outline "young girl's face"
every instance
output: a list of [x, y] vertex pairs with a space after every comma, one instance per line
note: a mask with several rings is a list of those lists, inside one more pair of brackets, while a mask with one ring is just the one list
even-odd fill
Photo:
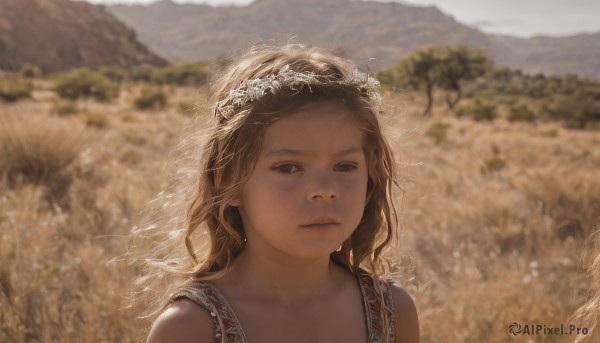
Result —
[[351, 110], [334, 102], [320, 102], [300, 108], [267, 127], [257, 163], [249, 179], [243, 187], [240, 195], [232, 205], [238, 206], [244, 226], [248, 244], [263, 252], [267, 251], [305, 259], [323, 258], [341, 246], [359, 224], [363, 214], [366, 200], [368, 173], [362, 141], [362, 133], [353, 120]]

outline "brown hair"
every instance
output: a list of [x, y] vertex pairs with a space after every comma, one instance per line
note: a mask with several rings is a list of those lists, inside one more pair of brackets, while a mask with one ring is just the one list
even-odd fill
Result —
[[600, 231], [596, 231], [591, 237], [595, 237], [592, 241], [594, 248], [590, 258], [589, 264], [587, 264], [587, 276], [589, 280], [589, 285], [587, 299], [569, 318], [569, 323], [575, 324], [579, 327], [589, 329], [587, 335], [576, 335], [572, 341], [573, 343], [588, 342], [597, 342], [600, 337], [598, 324], [600, 324]]
[[[265, 130], [271, 124], [295, 109], [312, 102], [335, 101], [350, 109], [358, 126], [363, 132], [363, 145], [368, 167], [367, 199], [363, 218], [353, 233], [331, 257], [333, 261], [353, 273], [364, 272], [377, 279], [387, 276], [390, 267], [380, 255], [393, 239], [397, 222], [392, 193], [395, 185], [394, 162], [393, 154], [383, 134], [377, 117], [379, 113], [368, 90], [341, 81], [351, 76], [357, 69], [350, 61], [324, 49], [296, 44], [289, 44], [282, 47], [256, 47], [244, 55], [223, 74], [212, 87], [212, 96], [217, 105], [212, 110], [213, 122], [205, 141], [201, 143], [201, 155], [192, 193], [189, 199], [186, 219], [175, 221], [182, 227], [167, 240], [159, 240], [159, 248], [154, 247], [155, 258], [144, 262], [145, 275], [138, 279], [140, 286], [155, 287], [161, 283], [158, 279], [166, 280], [165, 273], [178, 274], [180, 278], [213, 279], [225, 271], [244, 247], [244, 230], [237, 208], [227, 205], [239, 194], [242, 187], [251, 174], [260, 151]], [[218, 104], [226, 102], [231, 92], [246, 81], [267, 78], [280, 72], [285, 67], [297, 72], [316, 76], [319, 82], [301, 87], [283, 87], [256, 100], [242, 103], [232, 111], [221, 111]], [[137, 231], [148, 235], [157, 225], [153, 224], [140, 227]], [[175, 246], [174, 240], [187, 247], [187, 257]], [[172, 278], [164, 287], [173, 292], [175, 283]], [[160, 196], [154, 203], [156, 208], [161, 205]], [[389, 314], [383, 313], [386, 323], [390, 322]], [[156, 266], [154, 275], [147, 271]], [[383, 300], [383, 293], [380, 287], [378, 291]]]

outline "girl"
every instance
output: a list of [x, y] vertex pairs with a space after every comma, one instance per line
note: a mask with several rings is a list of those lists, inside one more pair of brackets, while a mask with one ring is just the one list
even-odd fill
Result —
[[598, 231], [590, 237], [595, 237], [595, 247], [591, 261], [587, 267], [587, 272], [590, 283], [588, 291], [588, 298], [574, 313], [571, 317], [569, 322], [574, 324], [582, 328], [584, 327], [589, 330], [586, 334], [573, 335], [572, 343], [591, 342], [600, 342], [600, 336], [599, 328], [600, 320], [600, 249], [600, 231]]
[[[381, 255], [393, 239], [396, 224], [392, 193], [395, 182], [393, 156], [379, 126], [380, 99], [375, 79], [358, 71], [352, 63], [326, 50], [298, 45], [287, 45], [280, 48], [256, 48], [245, 55], [223, 75], [214, 88], [214, 126], [203, 146], [195, 194], [189, 203], [184, 231], [175, 230], [159, 242], [153, 257], [145, 265], [146, 274], [137, 280], [147, 294], [157, 286], [171, 283], [167, 305], [160, 310], [147, 339], [148, 343], [177, 342], [248, 342], [252, 343], [285, 342], [418, 342], [419, 330], [416, 309], [411, 297], [401, 288], [386, 279], [390, 269]], [[187, 248], [187, 257], [170, 250], [174, 240]], [[156, 225], [137, 230], [134, 234], [143, 235], [155, 229]], [[163, 195], [163, 200], [174, 199]]]

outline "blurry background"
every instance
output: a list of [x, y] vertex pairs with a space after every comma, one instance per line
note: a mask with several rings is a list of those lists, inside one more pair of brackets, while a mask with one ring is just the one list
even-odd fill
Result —
[[[512, 322], [553, 326], [572, 323], [590, 329], [597, 323], [598, 311], [577, 320], [569, 317], [589, 296], [589, 290], [598, 292], [600, 281], [589, 276], [586, 269], [597, 253], [595, 232], [600, 229], [600, 28], [600, 3], [592, 1], [423, 1], [389, 2], [338, 0], [265, 0], [219, 3], [139, 2], [47, 0], [0, 0], [0, 342], [133, 342], [143, 338], [146, 327], [135, 319], [140, 309], [126, 309], [125, 294], [135, 272], [124, 263], [108, 262], [124, 254], [130, 229], [139, 223], [146, 202], [165, 187], [173, 150], [184, 127], [210, 121], [209, 83], [233, 58], [256, 43], [296, 41], [333, 48], [379, 78], [387, 107], [382, 120], [397, 154], [405, 195], [402, 199], [402, 248], [391, 253], [405, 275], [397, 277], [418, 303], [423, 342], [503, 342], [511, 340], [555, 342], [570, 341], [576, 336], [543, 336], [513, 337], [507, 330]], [[598, 336], [579, 336], [598, 343]]]
[[[569, 35], [586, 32], [594, 32], [599, 30], [597, 17], [600, 10], [600, 3], [587, 0], [563, 1], [528, 0], [524, 2], [516, 0], [504, 1], [449, 0], [381, 0], [377, 2], [394, 2], [419, 6], [436, 6], [445, 13], [451, 15], [463, 24], [478, 27], [483, 31], [490, 33], [513, 35], [523, 37], [528, 37], [534, 35]], [[250, 4], [252, 0], [191, 0], [185, 1], [175, 0], [176, 3], [191, 3], [204, 4], [216, 6], [233, 5], [241, 6]], [[149, 0], [91, 0], [87, 2], [98, 4], [149, 4], [157, 1]]]

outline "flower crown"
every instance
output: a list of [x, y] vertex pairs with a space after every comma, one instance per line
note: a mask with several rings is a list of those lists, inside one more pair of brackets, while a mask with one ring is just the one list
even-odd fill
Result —
[[362, 73], [355, 69], [351, 74], [346, 76], [340, 80], [328, 80], [324, 77], [311, 72], [297, 72], [291, 69], [289, 65], [285, 65], [277, 74], [273, 74], [262, 78], [252, 79], [242, 81], [238, 87], [230, 91], [227, 97], [222, 100], [217, 102], [215, 109], [215, 115], [220, 115], [226, 117], [232, 115], [235, 111], [243, 106], [259, 99], [269, 93], [276, 94], [281, 88], [287, 88], [295, 90], [299, 90], [304, 86], [321, 85], [343, 85], [355, 87], [362, 93], [366, 95], [371, 105], [378, 113], [381, 107], [381, 97], [378, 92], [379, 85], [379, 81], [367, 74]]

